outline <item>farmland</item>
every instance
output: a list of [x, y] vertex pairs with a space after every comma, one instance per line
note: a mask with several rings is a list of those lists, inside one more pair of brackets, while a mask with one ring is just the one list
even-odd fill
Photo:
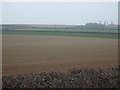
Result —
[[13, 75], [25, 73], [38, 72], [46, 72], [53, 71], [66, 72], [68, 69], [73, 68], [100, 68], [117, 67], [118, 63], [118, 35], [118, 31], [116, 30], [103, 30], [79, 29], [72, 27], [71, 29], [70, 25], [68, 30], [68, 26], [61, 26], [63, 28], [59, 28], [60, 26], [57, 26], [57, 28], [53, 28], [53, 26], [34, 26], [28, 25], [30, 26], [24, 25], [25, 26], [17, 25], [10, 26], [5, 25], [7, 26], [3, 26], [2, 36], [3, 40], [3, 44], [2, 42], [3, 48], [2, 52], [3, 54], [3, 75]]
[[59, 87], [63, 88], [65, 87], [69, 88], [74, 87], [74, 88], [79, 87], [79, 88], [88, 87], [119, 87], [117, 78], [119, 75], [118, 69], [115, 67], [118, 67], [118, 31], [116, 30], [98, 30], [84, 29], [80, 29], [52, 28], [37, 28], [26, 27], [20, 26], [22, 27], [18, 26], [14, 25], [16, 26], [7, 26], [9, 27], [4, 26], [2, 32], [2, 72], [3, 88], [7, 88], [10, 87], [12, 88], [17, 87], [19, 88], [24, 87], [28, 88], [30, 87], [34, 88], [39, 87], [37, 88], [46, 87]]
[[3, 29], [2, 33], [5, 34], [14, 34], [29, 35], [42, 35], [57, 36], [67, 36], [82, 37], [89, 37], [104, 38], [118, 38], [118, 30], [116, 29], [81, 29], [75, 26], [67, 25], [3, 25]]
[[118, 58], [117, 53], [118, 49], [117, 45], [118, 45], [117, 39], [97, 38], [87, 38], [80, 37], [60, 36], [55, 36], [35, 35], [27, 35], [9, 34], [3, 34], [3, 75], [13, 75], [17, 74], [34, 72], [51, 71], [65, 71], [69, 69], [70, 68], [75, 68], [73, 67], [80, 68], [90, 67], [93, 68], [102, 68], [113, 67], [117, 67]]

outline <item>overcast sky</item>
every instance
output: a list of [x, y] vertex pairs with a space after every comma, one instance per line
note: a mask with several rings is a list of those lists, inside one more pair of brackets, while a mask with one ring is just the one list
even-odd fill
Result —
[[74, 2], [76, 3], [70, 2], [52, 2], [48, 3], [37, 2], [33, 3], [29, 2], [7, 2], [2, 4], [2, 23], [7, 23], [11, 24], [15, 23], [20, 24], [28, 23], [33, 24], [85, 24], [88, 22], [96, 22], [103, 21], [101, 22], [107, 21], [110, 23], [111, 21], [116, 24], [118, 23], [118, 3], [116, 2], [80, 2]]

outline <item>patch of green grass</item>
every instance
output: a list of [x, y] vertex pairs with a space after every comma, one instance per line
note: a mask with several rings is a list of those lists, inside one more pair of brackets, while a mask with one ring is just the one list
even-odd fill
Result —
[[0, 34], [2, 34], [2, 30], [0, 30]]
[[44, 35], [57, 36], [69, 36], [82, 37], [90, 37], [103, 38], [118, 38], [118, 34], [103, 34], [89, 33], [70, 33], [56, 32], [19, 32], [11, 31], [9, 32], [3, 31], [2, 34], [14, 34], [27, 35]]
[[18, 30], [25, 30], [34, 31], [32, 30], [37, 31], [72, 31], [85, 32], [101, 32], [114, 33], [118, 33], [118, 30], [116, 30], [110, 29], [111, 30], [104, 29], [106, 30], [96, 29], [97, 30], [93, 29], [68, 29], [54, 28], [55, 29], [47, 28], [40, 28], [36, 29], [32, 28], [33, 29], [15, 29]]

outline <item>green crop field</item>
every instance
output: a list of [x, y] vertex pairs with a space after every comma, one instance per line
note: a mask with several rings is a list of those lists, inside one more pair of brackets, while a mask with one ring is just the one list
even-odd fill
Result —
[[91, 29], [66, 29], [56, 28], [58, 29], [54, 28], [55, 29], [47, 28], [40, 28], [36, 29], [32, 28], [31, 29], [25, 28], [21, 29], [16, 29], [19, 30], [28, 30], [41, 31], [78, 31], [91, 32], [116, 32], [117, 34], [118, 30], [114, 29], [111, 29], [107, 30], [105, 29], [106, 30], [97, 29], [99, 30]]
[[[99, 33], [101, 34], [97, 33], [70, 33], [56, 32], [25, 32], [21, 31], [23, 32], [15, 31], [9, 31], [11, 32], [7, 31], [4, 31], [1, 33], [6, 34], [18, 34], [23, 35], [21, 34], [26, 35], [44, 35], [57, 36], [69, 36], [82, 37], [90, 37], [103, 38], [118, 38], [118, 33], [114, 34], [109, 34], [109, 32], [108, 31], [104, 31], [104, 32], [108, 32], [108, 34], [103, 34]], [[92, 31], [99, 32], [103, 32], [101, 31], [96, 30], [90, 31], [91, 30], [86, 30], [85, 32], [89, 31], [90, 32], [94, 32]], [[48, 28], [47, 30], [49, 30]], [[83, 31], [82, 29], [81, 31]], [[112, 32], [111, 30], [110, 32]], [[57, 30], [56, 29], [56, 31], [57, 31]], [[113, 30], [113, 32], [114, 32], [114, 31]], [[115, 32], [116, 32], [116, 31], [115, 30]]]

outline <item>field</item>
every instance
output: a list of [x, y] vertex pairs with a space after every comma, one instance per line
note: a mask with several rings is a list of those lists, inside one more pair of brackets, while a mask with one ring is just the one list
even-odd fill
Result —
[[120, 87], [119, 82], [120, 70], [119, 68], [115, 68], [99, 69], [95, 69], [85, 68], [83, 69], [72, 69], [68, 71], [66, 72], [68, 73], [54, 72], [39, 72], [35, 73], [25, 74], [14, 76], [3, 76], [2, 80], [3, 84], [3, 88], [103, 88], [107, 89], [110, 88], [119, 89]]
[[100, 68], [117, 67], [118, 63], [118, 41], [117, 37], [113, 35], [112, 37], [105, 36], [102, 33], [103, 37], [102, 36], [97, 34], [97, 38], [93, 38], [93, 34], [91, 37], [85, 36], [82, 34], [80, 34], [84, 36], [74, 37], [73, 33], [72, 36], [60, 35], [55, 34], [55, 32], [53, 36], [52, 34], [48, 35], [44, 32], [37, 35], [37, 32], [33, 33], [34, 32], [27, 33], [29, 32], [3, 32], [3, 37], [2, 35], [3, 41], [3, 76], [6, 75], [14, 75], [23, 73], [40, 72], [47, 72], [52, 71], [67, 72], [65, 71], [71, 68]]
[[13, 34], [28, 35], [42, 35], [57, 36], [67, 36], [82, 37], [89, 37], [104, 38], [116, 38], [114, 39], [119, 38], [118, 35], [118, 30], [111, 30], [113, 29], [109, 30], [98, 30], [84, 29], [54, 29], [56, 28], [52, 29], [46, 28], [48, 29], [42, 28], [37, 29], [29, 28], [31, 29], [27, 28], [20, 29], [22, 28], [18, 29], [9, 29], [3, 30], [3, 32], [1, 33], [6, 34]]

